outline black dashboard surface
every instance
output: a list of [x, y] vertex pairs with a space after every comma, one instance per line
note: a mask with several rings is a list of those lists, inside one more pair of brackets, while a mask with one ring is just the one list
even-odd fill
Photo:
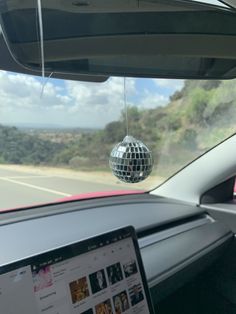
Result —
[[202, 208], [153, 196], [144, 193], [143, 195], [132, 195], [63, 203], [39, 207], [1, 214], [0, 219], [0, 243], [1, 251], [5, 253], [0, 255], [0, 265], [4, 265], [74, 242], [118, 228], [129, 225], [134, 226], [137, 232], [145, 269], [150, 288], [155, 285], [222, 244], [231, 238], [232, 234], [227, 227], [208, 216]]

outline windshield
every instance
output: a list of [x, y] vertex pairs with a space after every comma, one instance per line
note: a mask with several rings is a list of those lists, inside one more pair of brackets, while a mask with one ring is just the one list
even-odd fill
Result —
[[206, 81], [127, 78], [125, 96], [127, 104], [128, 134], [141, 141], [151, 150], [154, 162], [153, 170], [149, 178], [137, 184], [127, 184], [118, 180], [112, 173], [109, 166], [109, 157], [113, 147], [127, 135], [124, 95], [124, 79], [113, 77], [103, 83], [92, 83], [60, 80], [51, 78], [45, 81], [38, 77], [0, 71], [0, 94], [1, 114], [0, 137], [0, 162], [1, 210], [51, 202], [86, 193], [132, 190], [147, 191], [156, 187], [184, 166], [235, 132], [236, 98], [235, 81], [220, 81], [212, 80]]

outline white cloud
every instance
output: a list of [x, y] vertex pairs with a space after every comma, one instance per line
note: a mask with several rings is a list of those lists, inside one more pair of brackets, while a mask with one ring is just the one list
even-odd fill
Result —
[[141, 108], [148, 109], [152, 109], [157, 107], [164, 106], [168, 103], [169, 99], [168, 97], [158, 93], [154, 93], [149, 91], [150, 90], [145, 90], [142, 98], [140, 101], [139, 105]]
[[[67, 82], [50, 80], [45, 86], [42, 99], [41, 96], [42, 88], [41, 79], [30, 76], [10, 73], [0, 70], [0, 123], [15, 123], [31, 122], [48, 124], [53, 122], [59, 124], [70, 126], [86, 126], [95, 127], [102, 126], [111, 121], [119, 118], [120, 112], [124, 107], [123, 100], [123, 79], [119, 78], [112, 78], [104, 83], [95, 83], [68, 81]], [[127, 90], [129, 95], [135, 93], [135, 79], [127, 79]], [[11, 111], [11, 115], [7, 114]]]
[[49, 83], [45, 86], [43, 98], [40, 97], [42, 90], [42, 85], [39, 80], [33, 77], [24, 75], [8, 73], [1, 70], [0, 75], [0, 101], [1, 107], [7, 107], [9, 106], [13, 108], [19, 107], [20, 108], [40, 108], [44, 107], [51, 106], [58, 102], [61, 102], [61, 96], [57, 92], [53, 84]]
[[[48, 123], [53, 121], [57, 115], [57, 111], [52, 109], [54, 105], [63, 106], [65, 102], [63, 95], [59, 95], [55, 87], [52, 83], [48, 83], [45, 87], [44, 91], [43, 98], [40, 98], [42, 87], [39, 79], [30, 76], [10, 73], [2, 71], [0, 71], [0, 123], [8, 123], [8, 124], [32, 122], [33, 123]], [[46, 114], [45, 111], [49, 109], [50, 115]]]
[[172, 91], [181, 90], [183, 88], [184, 84], [184, 80], [178, 79], [153, 79], [154, 83], [159, 87], [168, 89]]
[[[43, 98], [40, 97], [42, 90], [42, 79], [29, 76], [0, 71], [0, 123], [7, 123], [9, 124], [22, 123], [52, 124], [64, 126], [79, 127], [102, 127], [111, 121], [119, 119], [121, 112], [124, 108], [124, 93], [123, 78], [111, 78], [107, 81], [103, 83], [94, 83], [56, 80], [52, 79], [47, 82], [44, 89]], [[165, 105], [168, 101], [168, 97], [170, 93], [161, 93], [160, 85], [167, 86], [165, 80], [158, 80], [157, 87], [153, 89], [152, 79], [145, 81], [145, 88], [143, 82], [133, 78], [126, 79], [127, 95], [127, 103], [130, 105], [135, 105], [141, 108], [152, 108]]]
[[[69, 111], [72, 114], [78, 113], [79, 114], [87, 113], [87, 120], [90, 119], [90, 124], [94, 119], [95, 115], [95, 123], [101, 126], [115, 119], [119, 118], [121, 110], [124, 108], [123, 97], [123, 78], [110, 78], [109, 80], [103, 83], [93, 83], [75, 82], [70, 81], [66, 82], [66, 88], [68, 93], [72, 99], [71, 105]], [[127, 92], [127, 96], [131, 95], [135, 93], [135, 79], [126, 79]]]
[[[119, 78], [110, 78], [109, 80], [103, 83], [90, 83], [78, 82], [70, 81], [66, 82], [66, 88], [69, 95], [75, 100], [78, 107], [82, 106], [86, 106], [88, 103], [92, 106], [96, 106], [98, 105], [103, 107], [107, 105], [113, 105], [118, 104], [122, 100], [123, 102], [123, 79]], [[127, 86], [127, 94], [132, 94], [135, 90], [135, 79], [128, 79], [126, 84]]]

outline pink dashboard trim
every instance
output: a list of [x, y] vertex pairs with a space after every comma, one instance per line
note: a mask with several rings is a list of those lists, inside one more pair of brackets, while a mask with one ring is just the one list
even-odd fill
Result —
[[33, 208], [40, 206], [44, 206], [48, 205], [59, 204], [65, 202], [75, 201], [84, 200], [107, 197], [118, 196], [127, 195], [138, 194], [142, 194], [146, 192], [145, 190], [116, 190], [114, 191], [107, 191], [99, 192], [85, 193], [71, 196], [58, 199], [52, 202], [47, 203], [35, 204], [37, 205], [34, 204], [30, 206], [24, 206], [17, 208], [13, 208], [1, 209], [0, 212], [7, 212], [17, 210], [21, 210]]

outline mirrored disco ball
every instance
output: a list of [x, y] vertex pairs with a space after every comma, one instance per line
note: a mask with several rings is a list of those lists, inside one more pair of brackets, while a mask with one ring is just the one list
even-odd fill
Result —
[[118, 179], [124, 182], [129, 183], [137, 183], [147, 178], [150, 174], [152, 170], [153, 165], [153, 161], [151, 152], [145, 144], [131, 136], [126, 136], [123, 141], [117, 144], [113, 149], [110, 155], [109, 163], [113, 173]]

